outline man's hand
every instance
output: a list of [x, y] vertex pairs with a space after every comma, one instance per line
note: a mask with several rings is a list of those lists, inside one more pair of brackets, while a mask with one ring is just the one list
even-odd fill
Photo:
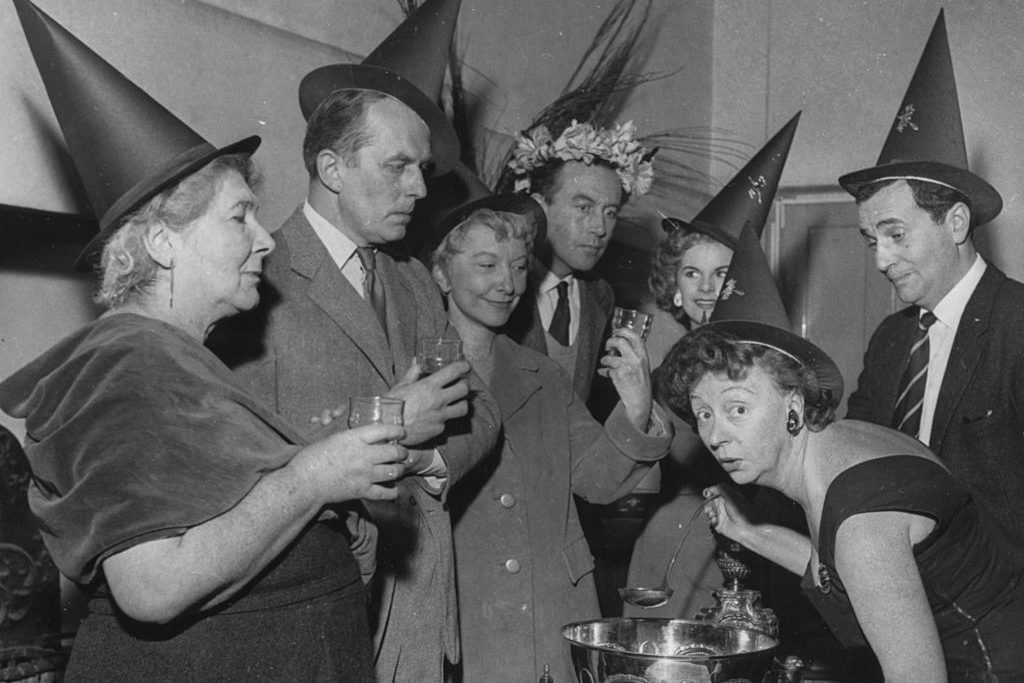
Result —
[[466, 361], [457, 361], [428, 376], [418, 379], [421, 372], [418, 362], [414, 361], [399, 383], [384, 395], [405, 400], [404, 421], [407, 436], [400, 442], [408, 447], [422, 444], [442, 434], [447, 421], [464, 416], [468, 413], [469, 384], [467, 378], [472, 366]]
[[606, 349], [610, 352], [601, 359], [601, 367], [597, 373], [611, 379], [620, 397], [627, 416], [640, 432], [647, 432], [653, 401], [648, 357], [642, 337], [633, 330], [626, 328], [613, 330], [612, 336], [606, 341]]

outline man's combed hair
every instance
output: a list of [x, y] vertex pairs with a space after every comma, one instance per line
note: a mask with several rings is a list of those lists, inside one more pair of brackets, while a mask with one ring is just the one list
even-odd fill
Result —
[[303, 160], [311, 179], [317, 176], [317, 156], [323, 149], [333, 149], [349, 164], [354, 163], [354, 156], [358, 150], [371, 142], [371, 136], [366, 124], [366, 112], [373, 103], [386, 99], [387, 95], [378, 91], [366, 90], [343, 89], [336, 91], [320, 102], [308, 119], [303, 145]]
[[[917, 206], [928, 213], [934, 222], [941, 223], [951, 208], [958, 203], [962, 203], [971, 208], [971, 202], [964, 194], [952, 188], [932, 182], [914, 179], [890, 178], [869, 183], [858, 188], [855, 197], [856, 203], [860, 204], [868, 200], [884, 188], [902, 180], [906, 180]], [[971, 228], [975, 226], [973, 210], [971, 216]]]
[[804, 422], [811, 431], [820, 431], [835, 420], [838, 402], [829, 391], [823, 390], [811, 369], [777, 350], [760, 344], [741, 341], [729, 333], [705, 326], [683, 336], [670, 350], [658, 372], [658, 392], [670, 409], [693, 426], [695, 422], [690, 403], [691, 390], [708, 374], [725, 376], [734, 381], [744, 380], [755, 365], [766, 373], [780, 392], [797, 391], [804, 397]]
[[[530, 193], [540, 194], [548, 205], [552, 203], [559, 188], [559, 172], [565, 167], [566, 162], [558, 158], [548, 160], [548, 162], [540, 166], [530, 173]], [[596, 156], [590, 165], [608, 168], [614, 172], [616, 171], [616, 166]], [[629, 193], [621, 189], [621, 203], [625, 204], [629, 198]]]

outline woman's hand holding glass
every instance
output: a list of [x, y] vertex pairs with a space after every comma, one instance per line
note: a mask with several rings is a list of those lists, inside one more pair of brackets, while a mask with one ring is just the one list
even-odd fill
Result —
[[325, 439], [300, 450], [291, 463], [302, 476], [315, 500], [322, 505], [358, 499], [391, 500], [397, 498], [397, 488], [388, 485], [405, 475], [406, 449], [397, 443], [405, 436], [404, 427], [394, 424], [370, 424], [334, 433]]

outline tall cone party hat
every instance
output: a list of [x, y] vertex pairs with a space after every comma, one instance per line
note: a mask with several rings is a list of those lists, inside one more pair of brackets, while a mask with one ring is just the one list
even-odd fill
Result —
[[756, 232], [749, 222], [743, 228], [734, 252], [726, 278], [707, 328], [723, 330], [743, 341], [773, 348], [812, 369], [822, 390], [826, 390], [837, 405], [841, 399], [844, 388], [842, 375], [837, 365], [822, 349], [791, 331], [789, 319]]
[[745, 225], [751, 225], [757, 237], [761, 235], [772, 205], [801, 114], [799, 111], [774, 135], [689, 223], [673, 218], [665, 218], [661, 224], [666, 233], [678, 228], [696, 230], [706, 234], [731, 248], [735, 249]]
[[123, 218], [151, 198], [221, 155], [238, 153], [251, 154], [260, 145], [260, 138], [253, 135], [218, 150], [50, 17], [27, 0], [13, 0], [24, 31], [70, 153], [99, 223], [99, 232], [87, 245], [76, 261], [77, 270], [89, 270], [107, 238], [119, 227]]
[[860, 187], [876, 181], [898, 179], [924, 180], [956, 189], [970, 200], [974, 225], [981, 225], [995, 218], [1002, 209], [1002, 198], [990, 184], [969, 170], [956, 85], [943, 11], [941, 9], [908, 88], [897, 111], [881, 153], [875, 166], [850, 173], [839, 178], [840, 185], [855, 196]]
[[436, 175], [447, 172], [459, 158], [460, 146], [454, 127], [438, 104], [448, 63], [449, 50], [453, 37], [461, 0], [426, 0], [369, 55], [359, 64], [337, 64], [320, 67], [306, 75], [300, 83], [299, 100], [303, 116], [307, 119], [324, 99], [337, 90], [372, 90], [391, 96], [411, 108], [427, 125], [431, 134], [432, 160]]

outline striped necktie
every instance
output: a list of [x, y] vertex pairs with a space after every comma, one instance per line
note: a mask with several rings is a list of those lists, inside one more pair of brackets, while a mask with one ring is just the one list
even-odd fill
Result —
[[928, 329], [936, 320], [936, 316], [929, 310], [920, 315], [918, 322], [918, 332], [910, 351], [908, 362], [900, 381], [898, 397], [893, 415], [892, 427], [919, 439], [920, 426], [929, 360], [929, 348]]

